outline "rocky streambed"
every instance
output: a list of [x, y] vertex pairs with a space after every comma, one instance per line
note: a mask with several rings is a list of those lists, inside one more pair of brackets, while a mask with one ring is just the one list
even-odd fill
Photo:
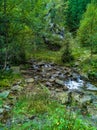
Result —
[[[28, 64], [30, 65], [28, 69], [26, 71], [24, 70], [20, 70], [26, 79], [26, 77], [33, 78], [35, 83], [41, 83], [46, 86], [50, 90], [51, 94], [51, 96], [55, 98], [60, 102], [68, 106], [72, 106], [72, 109], [75, 110], [80, 110], [83, 115], [89, 115], [91, 116], [91, 120], [97, 125], [97, 87], [89, 82], [88, 78], [85, 77], [79, 74], [75, 66], [71, 68], [62, 66], [52, 63], [40, 62], [32, 60]], [[72, 104], [74, 105], [69, 105]]]
[[69, 67], [60, 66], [53, 63], [47, 63], [40, 61], [42, 62], [35, 61], [33, 60], [32, 62], [28, 63], [30, 65], [28, 69], [27, 70], [23, 70], [23, 68], [21, 71], [25, 78], [28, 77], [29, 77], [33, 78], [36, 83], [42, 82], [40, 83], [42, 83], [46, 86], [51, 90], [54, 89], [56, 90], [56, 88], [63, 89], [64, 91], [71, 90], [71, 91], [74, 90], [83, 91], [83, 89], [86, 93], [88, 91], [93, 92], [97, 93], [95, 92], [97, 92], [97, 87], [90, 83], [88, 78], [85, 77], [79, 74], [76, 68], [76, 67], [69, 68]]
[[[4, 105], [1, 105], [0, 108], [0, 120], [4, 123], [12, 122], [9, 120], [12, 114], [9, 114], [15, 103], [18, 99], [19, 95], [22, 95], [24, 91], [25, 92], [31, 92], [33, 88], [31, 87], [34, 85], [41, 84], [47, 87], [50, 91], [50, 95], [51, 97], [56, 99], [57, 100], [62, 104], [66, 106], [69, 111], [69, 108], [72, 112], [76, 111], [80, 111], [81, 114], [86, 118], [87, 118], [87, 115], [90, 115], [90, 121], [92, 121], [93, 125], [97, 125], [97, 87], [91, 84], [88, 79], [83, 76], [80, 75], [77, 70], [76, 67], [70, 68], [71, 67], [66, 67], [52, 63], [48, 63], [43, 61], [39, 62], [41, 61], [31, 60], [33, 61], [27, 62], [27, 66], [26, 70], [22, 65], [20, 70], [24, 78], [22, 82], [21, 80], [17, 82], [8, 90], [7, 90], [0, 92], [0, 98], [3, 98], [4, 100]], [[6, 102], [5, 100], [6, 98]]]

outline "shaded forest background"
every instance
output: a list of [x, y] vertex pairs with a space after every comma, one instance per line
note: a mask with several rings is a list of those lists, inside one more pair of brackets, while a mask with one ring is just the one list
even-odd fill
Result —
[[97, 53], [97, 44], [96, 46], [97, 40], [97, 26], [96, 28], [97, 22], [97, 10], [96, 8], [97, 4], [96, 0], [55, 0], [57, 1], [51, 0], [26, 0], [22, 1], [16, 0], [1, 0], [0, 3], [0, 64], [1, 68], [6, 68], [7, 65], [18, 65], [25, 62], [27, 59], [31, 58], [37, 54], [37, 50], [39, 52], [45, 48], [46, 52], [50, 50], [53, 51], [60, 51], [59, 58], [60, 62], [70, 62], [75, 59], [76, 61], [79, 57], [79, 53], [83, 54], [83, 52], [78, 51], [85, 47], [86, 52], [88, 49], [89, 53], [89, 56], [93, 57], [92, 56]]

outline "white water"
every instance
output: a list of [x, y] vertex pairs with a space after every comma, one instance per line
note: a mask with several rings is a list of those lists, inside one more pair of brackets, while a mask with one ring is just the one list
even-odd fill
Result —
[[69, 81], [64, 82], [64, 86], [65, 84], [68, 88], [73, 90], [74, 89], [81, 89], [82, 88], [88, 91], [97, 91], [97, 87], [88, 82], [89, 83], [85, 83], [85, 81], [81, 80], [79, 76], [76, 81], [71, 79], [67, 80]]
[[65, 85], [70, 89], [78, 89], [84, 86], [84, 81], [79, 79], [78, 81], [68, 80], [70, 81], [65, 82]]

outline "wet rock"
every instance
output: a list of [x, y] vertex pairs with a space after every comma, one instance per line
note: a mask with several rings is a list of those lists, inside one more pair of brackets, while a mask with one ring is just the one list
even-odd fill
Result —
[[50, 68], [45, 69], [48, 71], [52, 71], [52, 70], [51, 66]]
[[81, 104], [86, 103], [84, 104], [89, 104], [93, 101], [92, 100], [91, 96], [87, 95], [86, 97], [86, 95], [84, 96], [83, 97], [79, 99], [79, 101]]
[[34, 81], [34, 79], [33, 78], [29, 78], [25, 80], [27, 84], [28, 83], [33, 83]]
[[74, 67], [78, 67], [80, 64], [81, 63], [77, 62], [74, 64]]
[[89, 83], [87, 83], [86, 86], [87, 87], [86, 90], [91, 91], [97, 92], [97, 87], [96, 87], [93, 85]]
[[20, 91], [24, 88], [19, 85], [16, 85], [12, 87], [11, 90], [16, 91]]
[[62, 92], [64, 90], [60, 89], [55, 89], [56, 92]]
[[54, 74], [52, 75], [54, 78], [58, 77], [58, 74]]
[[71, 76], [73, 80], [78, 81], [76, 80], [80, 77], [75, 73], [72, 73], [72, 76]]
[[12, 108], [8, 105], [4, 105], [3, 107], [7, 110], [5, 111], [10, 111], [11, 109]]
[[55, 90], [55, 88], [53, 87], [48, 88], [52, 91], [53, 90]]
[[38, 62], [37, 65], [41, 66], [45, 65], [45, 63], [41, 61], [42, 62]]
[[17, 85], [23, 84], [22, 83], [21, 79], [20, 81], [17, 82]]
[[50, 77], [49, 82], [54, 82], [55, 80], [55, 78], [51, 78]]
[[62, 73], [60, 71], [56, 71], [56, 75], [57, 74], [61, 75]]
[[51, 74], [50, 73], [46, 73], [46, 76], [49, 77], [50, 77]]
[[0, 113], [1, 115], [4, 111], [4, 108], [0, 108]]
[[88, 106], [86, 105], [91, 105], [92, 102], [93, 104], [93, 99], [92, 95], [87, 95], [82, 93], [72, 92], [72, 98], [73, 102], [76, 102], [80, 107], [84, 107], [82, 106], [84, 105]]
[[66, 76], [64, 74], [60, 74], [59, 77], [60, 80], [65, 80]]
[[38, 70], [40, 68], [36, 65], [31, 66], [34, 68], [32, 69]]
[[93, 115], [92, 118], [93, 121], [96, 125], [97, 127], [97, 114], [95, 115]]
[[10, 93], [10, 90], [6, 91], [8, 90], [1, 92], [0, 94], [0, 98], [4, 98], [4, 99], [8, 97]]
[[69, 90], [67, 86], [63, 86], [63, 90], [66, 91], [68, 91]]
[[46, 82], [46, 86], [51, 87], [52, 87], [52, 84], [50, 82]]
[[64, 82], [64, 81], [57, 79], [56, 78], [55, 83], [56, 83], [63, 86], [65, 85]]
[[46, 72], [44, 68], [41, 69], [42, 73], [40, 74], [46, 74]]

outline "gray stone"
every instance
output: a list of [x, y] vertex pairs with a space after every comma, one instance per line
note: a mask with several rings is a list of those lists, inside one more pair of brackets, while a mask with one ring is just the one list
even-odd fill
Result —
[[7, 92], [7, 90], [0, 93], [0, 98], [7, 98], [10, 93], [9, 89]]
[[63, 86], [65, 85], [64, 82], [64, 81], [57, 79], [56, 78], [55, 83], [56, 83]]
[[11, 110], [11, 107], [7, 105], [2, 106], [8, 111]]
[[27, 83], [33, 83], [34, 81], [34, 79], [33, 78], [29, 78], [25, 80]]
[[92, 120], [97, 124], [97, 114], [95, 114], [92, 116]]
[[40, 66], [42, 66], [46, 64], [42, 61], [38, 63], [36, 63]]
[[55, 88], [53, 87], [48, 88], [52, 91], [53, 90], [55, 90]]
[[90, 97], [92, 96], [87, 96], [89, 95], [85, 96], [84, 97], [79, 99], [79, 102], [83, 104], [84, 103], [90, 103], [92, 98]]
[[96, 91], [97, 93], [97, 87], [96, 87], [93, 85], [89, 83], [87, 83], [86, 86], [87, 87], [86, 90], [91, 91]]
[[60, 74], [62, 75], [59, 75], [59, 78], [63, 80], [65, 79], [65, 75], [64, 74]]
[[21, 80], [17, 82], [17, 85], [19, 85], [23, 82]]
[[46, 86], [50, 86], [51, 88], [52, 84], [50, 82], [46, 82]]
[[62, 89], [55, 89], [56, 92], [62, 92]]
[[0, 108], [0, 113], [1, 115], [4, 111], [4, 108]]
[[24, 88], [18, 85], [16, 85], [12, 87], [11, 90], [16, 91], [20, 91]]
[[48, 80], [51, 82], [54, 82], [55, 80], [56, 79], [52, 78]]
[[63, 89], [64, 91], [68, 91], [69, 90], [67, 86], [64, 86]]
[[60, 76], [57, 74], [53, 74], [52, 76], [56, 78], [56, 77]]
[[97, 93], [97, 88], [96, 87], [94, 88], [87, 88], [88, 91], [96, 91]]
[[72, 100], [75, 101], [76, 101], [81, 105], [85, 103], [90, 103], [92, 99], [93, 98], [89, 95], [80, 95], [80, 93], [77, 93], [73, 92], [72, 95]]
[[46, 73], [46, 76], [50, 76], [50, 73]]

